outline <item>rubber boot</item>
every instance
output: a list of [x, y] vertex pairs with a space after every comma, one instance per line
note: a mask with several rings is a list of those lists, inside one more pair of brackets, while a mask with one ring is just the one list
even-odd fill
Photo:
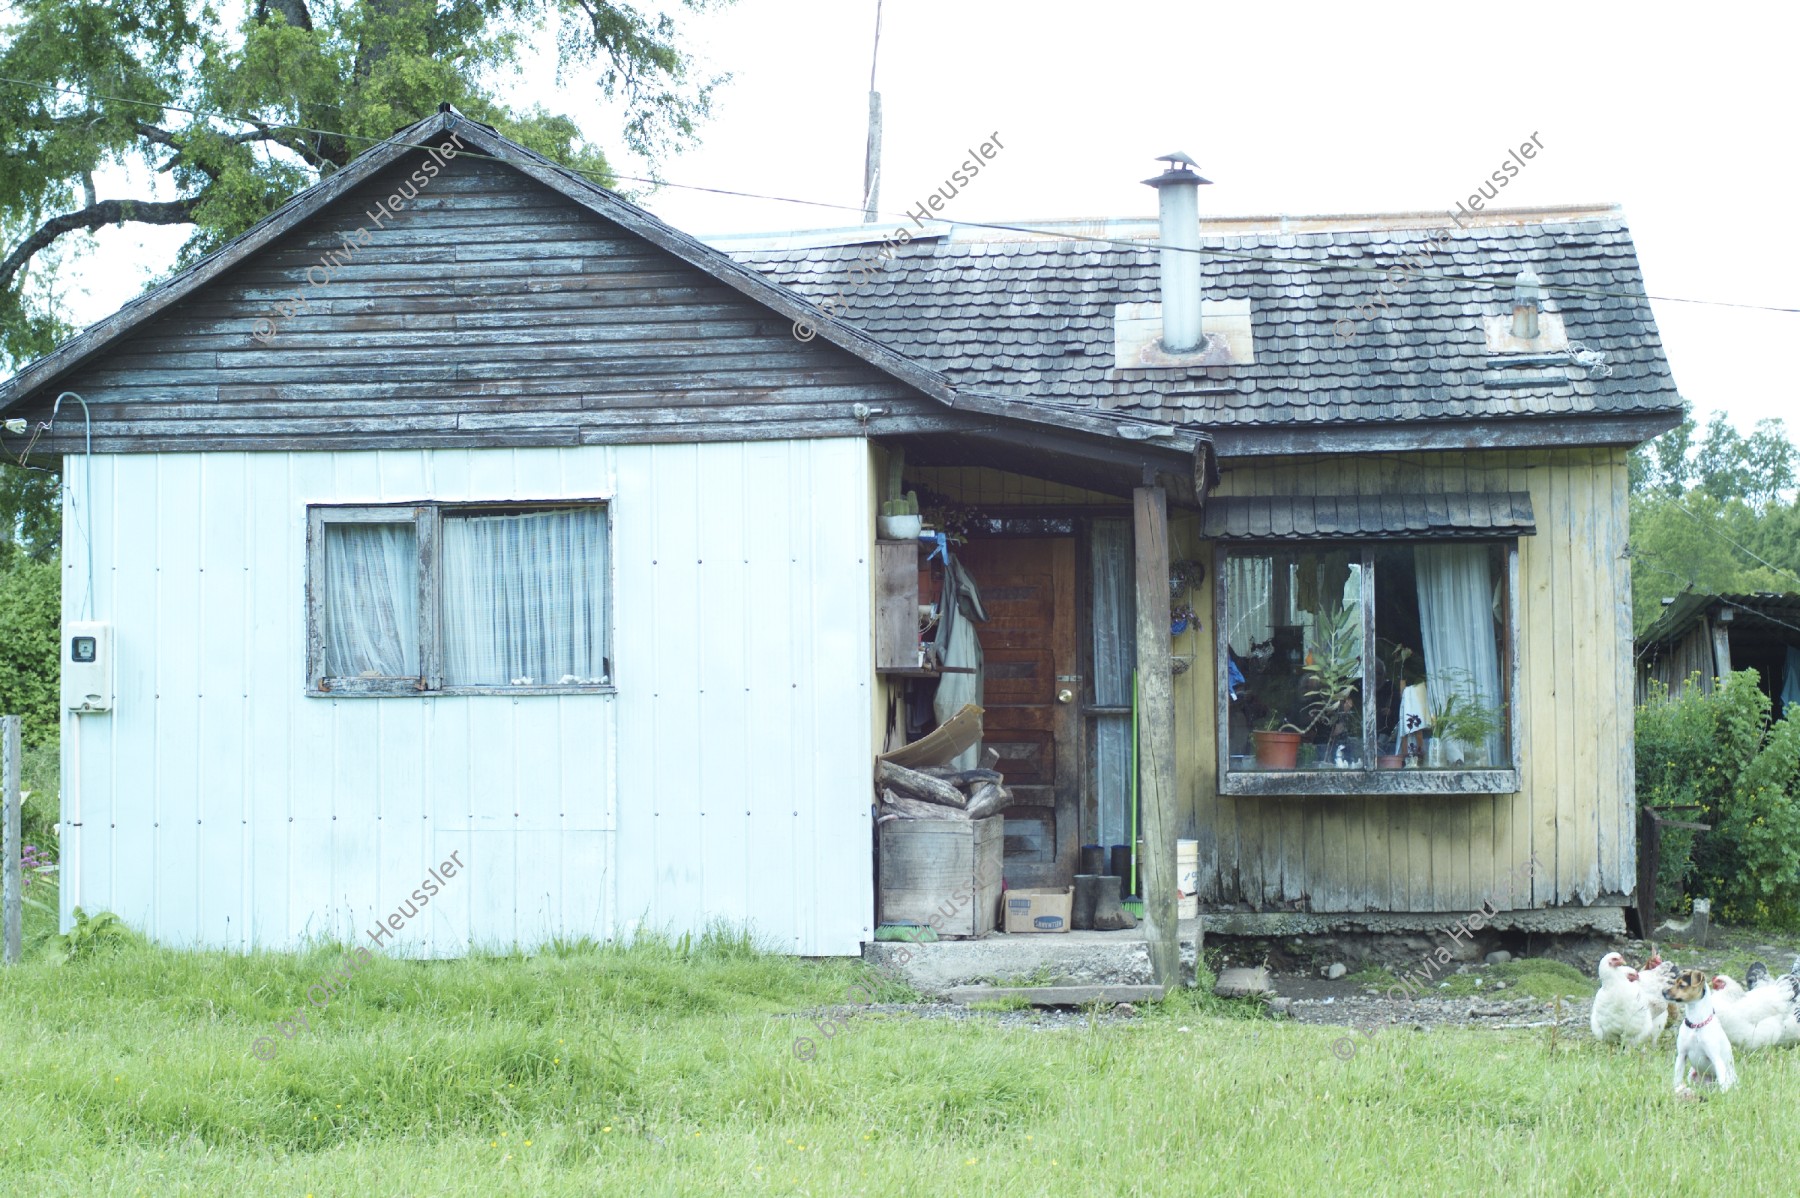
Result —
[[1098, 896], [1095, 906], [1091, 925], [1094, 930], [1111, 931], [1137, 928], [1136, 918], [1122, 908], [1120, 898], [1121, 878], [1109, 875], [1099, 879]]
[[1076, 874], [1074, 880], [1074, 892], [1071, 919], [1071, 930], [1092, 930], [1094, 926], [1094, 915], [1103, 879], [1102, 875]]

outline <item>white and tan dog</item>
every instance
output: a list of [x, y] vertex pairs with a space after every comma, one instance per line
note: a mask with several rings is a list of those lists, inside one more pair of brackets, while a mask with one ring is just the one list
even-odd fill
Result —
[[1731, 1043], [1716, 1016], [1707, 977], [1702, 971], [1690, 969], [1681, 972], [1663, 993], [1666, 1000], [1684, 1005], [1684, 1016], [1678, 1038], [1674, 1070], [1675, 1091], [1680, 1098], [1689, 1099], [1700, 1097], [1692, 1085], [1716, 1082], [1721, 1093], [1729, 1090], [1737, 1081]]

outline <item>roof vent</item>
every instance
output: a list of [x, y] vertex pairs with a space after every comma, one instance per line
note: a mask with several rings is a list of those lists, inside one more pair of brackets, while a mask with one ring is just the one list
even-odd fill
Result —
[[1515, 278], [1511, 335], [1519, 340], [1535, 340], [1540, 334], [1539, 315], [1543, 297], [1542, 282], [1528, 264]]
[[1170, 165], [1159, 177], [1143, 181], [1158, 190], [1160, 225], [1160, 282], [1162, 310], [1162, 349], [1169, 354], [1192, 353], [1202, 345], [1201, 298], [1197, 200], [1198, 186], [1211, 183], [1190, 168], [1198, 166], [1187, 154], [1178, 151], [1159, 157]]

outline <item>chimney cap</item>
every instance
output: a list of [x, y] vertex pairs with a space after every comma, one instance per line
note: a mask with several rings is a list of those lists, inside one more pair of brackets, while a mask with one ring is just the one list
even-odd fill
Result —
[[1198, 164], [1184, 152], [1175, 151], [1170, 153], [1158, 156], [1159, 160], [1169, 163], [1168, 169], [1161, 175], [1153, 179], [1144, 180], [1145, 185], [1159, 188], [1172, 183], [1204, 184], [1210, 185], [1212, 181], [1200, 176], [1189, 168], [1198, 168]]

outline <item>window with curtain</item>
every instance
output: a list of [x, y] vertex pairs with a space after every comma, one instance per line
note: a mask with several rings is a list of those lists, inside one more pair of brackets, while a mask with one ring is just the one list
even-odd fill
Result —
[[591, 502], [572, 505], [321, 507], [309, 508], [309, 691], [319, 694], [467, 693], [497, 689], [578, 690], [609, 686], [609, 555], [606, 505]]
[[1392, 541], [1367, 544], [1333, 543], [1231, 547], [1223, 554], [1219, 600], [1221, 776], [1228, 793], [1394, 793], [1456, 790], [1497, 791], [1515, 778], [1516, 764], [1510, 737], [1514, 605], [1508, 590], [1513, 544], [1501, 541]]

